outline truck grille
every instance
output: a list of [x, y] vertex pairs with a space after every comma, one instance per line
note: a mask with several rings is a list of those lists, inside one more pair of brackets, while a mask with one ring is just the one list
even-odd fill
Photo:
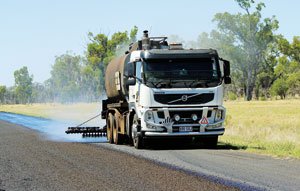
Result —
[[[199, 124], [199, 121], [202, 117], [202, 110], [193, 110], [191, 111], [169, 111], [170, 118], [174, 121], [174, 124]], [[157, 112], [159, 118], [163, 118], [165, 117], [163, 112], [162, 111], [158, 111], [160, 112]], [[193, 115], [191, 114], [196, 114], [198, 117], [199, 118], [195, 121], [193, 121], [191, 117]], [[176, 115], [176, 114], [180, 116], [180, 120], [179, 121], [175, 121], [174, 119], [174, 115]], [[211, 117], [212, 113], [212, 111], [208, 111], [207, 116], [209, 118]]]
[[[202, 110], [197, 110], [195, 111], [169, 111], [169, 114], [172, 119], [175, 117], [172, 117], [176, 114], [180, 116], [180, 120], [178, 121], [173, 120], [174, 122], [174, 124], [198, 124], [200, 119], [202, 118]], [[191, 117], [193, 115], [191, 114], [196, 114], [198, 117], [199, 118], [195, 121], [193, 121]], [[209, 111], [208, 110], [207, 116], [208, 118], [211, 117], [211, 113], [213, 112]]]
[[214, 94], [212, 93], [204, 93], [202, 94], [154, 94], [154, 100], [162, 104], [176, 105], [189, 104], [203, 104], [212, 101], [214, 98]]

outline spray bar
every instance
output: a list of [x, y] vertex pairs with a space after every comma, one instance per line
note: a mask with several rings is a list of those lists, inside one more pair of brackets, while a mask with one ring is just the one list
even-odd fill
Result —
[[106, 136], [106, 126], [102, 128], [98, 127], [68, 127], [68, 129], [64, 132], [67, 134], [82, 134], [83, 137], [91, 137]]
[[82, 134], [83, 137], [93, 137], [106, 136], [106, 126], [105, 126], [102, 128], [96, 126], [84, 127], [79, 127], [81, 126], [92, 120], [101, 115], [102, 114], [99, 114], [95, 116], [78, 125], [74, 127], [68, 127], [68, 129], [64, 132], [67, 134]]

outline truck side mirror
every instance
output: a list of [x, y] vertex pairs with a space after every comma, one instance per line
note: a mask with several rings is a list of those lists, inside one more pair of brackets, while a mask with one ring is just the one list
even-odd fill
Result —
[[128, 62], [126, 65], [126, 71], [125, 69], [124, 75], [128, 78], [136, 77], [135, 76], [135, 63], [133, 62]]
[[128, 62], [126, 65], [126, 69], [124, 73], [124, 76], [127, 77], [126, 84], [127, 86], [134, 85], [136, 84], [135, 71], [135, 63], [133, 62]]
[[224, 83], [227, 84], [231, 84], [230, 69], [230, 62], [226, 60], [223, 60], [224, 74]]
[[128, 86], [137, 84], [136, 83], [136, 79], [134, 78], [129, 78], [128, 80], [127, 78], [126, 85]]
[[231, 77], [227, 76], [225, 76], [224, 79], [224, 83], [227, 84], [231, 84]]
[[230, 62], [226, 60], [223, 60], [224, 66], [224, 74], [225, 78], [227, 75], [229, 78], [230, 74]]

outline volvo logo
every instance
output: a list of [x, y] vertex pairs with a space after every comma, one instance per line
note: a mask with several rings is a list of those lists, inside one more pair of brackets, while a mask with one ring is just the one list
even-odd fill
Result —
[[181, 98], [181, 99], [183, 102], [187, 101], [188, 97], [187, 95], [183, 95]]
[[179, 98], [175, 100], [168, 102], [168, 104], [169, 104], [181, 101], [184, 102], [185, 102], [190, 98], [201, 95], [203, 93], [197, 93], [197, 94], [183, 95], [180, 97], [178, 95]]

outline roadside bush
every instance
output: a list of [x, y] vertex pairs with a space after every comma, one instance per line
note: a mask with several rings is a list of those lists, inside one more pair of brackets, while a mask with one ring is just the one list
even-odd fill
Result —
[[274, 83], [271, 88], [271, 93], [274, 97], [275, 96], [279, 95], [281, 99], [285, 99], [288, 89], [288, 85], [284, 79], [280, 78], [278, 79], [274, 82]]
[[258, 98], [260, 99], [258, 100], [262, 101], [266, 101], [268, 99], [264, 96], [262, 96]]
[[229, 91], [227, 95], [228, 99], [233, 101], [237, 99], [237, 95], [234, 93], [230, 91]]

